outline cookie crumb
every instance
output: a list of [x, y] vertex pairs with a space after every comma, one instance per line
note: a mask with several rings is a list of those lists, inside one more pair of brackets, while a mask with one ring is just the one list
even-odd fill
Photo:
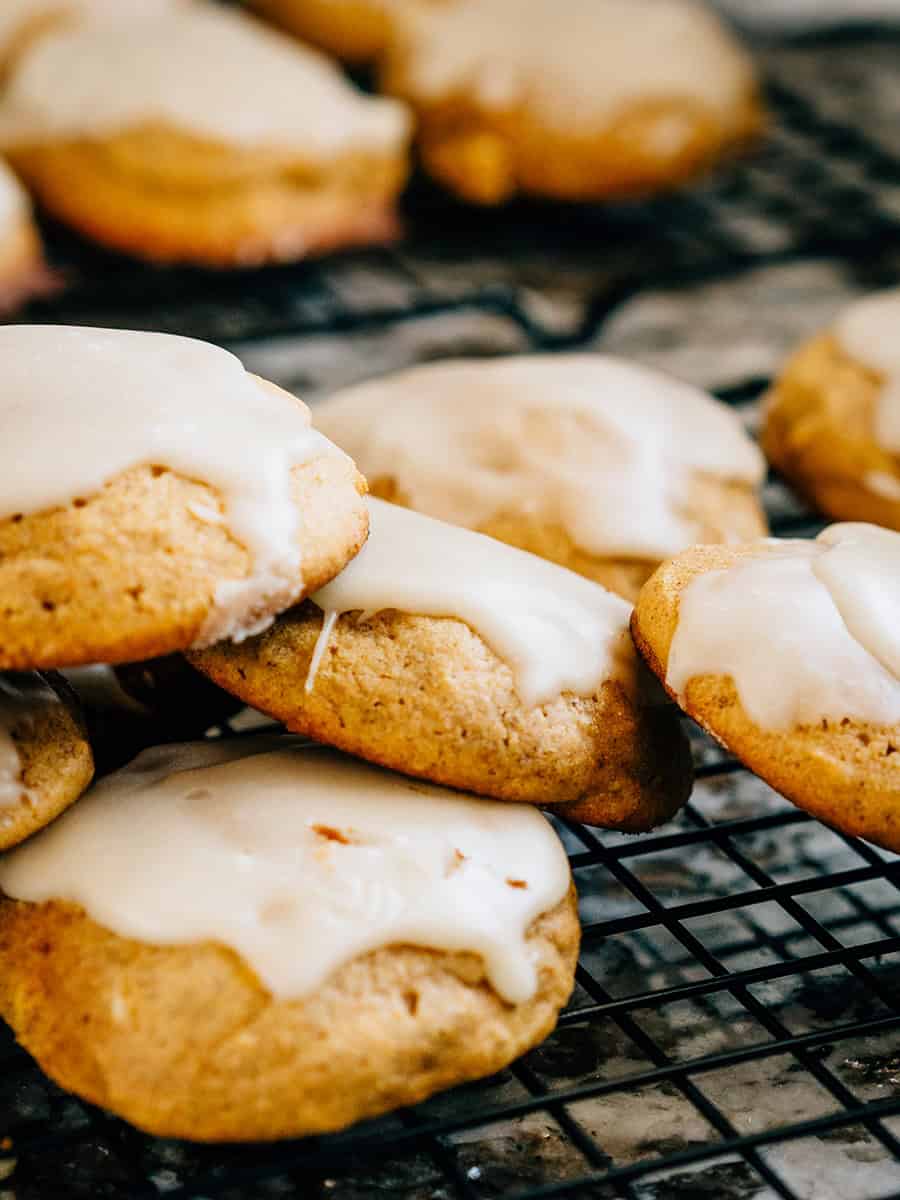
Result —
[[311, 827], [313, 831], [320, 836], [329, 840], [345, 845], [351, 844], [351, 839], [341, 831], [333, 827], [320, 824], [316, 824]]

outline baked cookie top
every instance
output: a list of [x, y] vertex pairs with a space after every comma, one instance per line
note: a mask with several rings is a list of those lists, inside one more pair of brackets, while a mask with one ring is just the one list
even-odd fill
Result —
[[15, 67], [0, 104], [0, 136], [10, 144], [103, 137], [140, 126], [165, 125], [194, 136], [240, 148], [292, 152], [305, 160], [328, 162], [347, 152], [402, 152], [411, 125], [406, 108], [396, 100], [367, 97], [353, 87], [326, 57], [235, 11], [208, 4], [176, 4], [130, 22], [100, 21], [60, 29], [40, 39]]
[[402, 58], [406, 90], [419, 99], [439, 101], [459, 94], [473, 99], [485, 109], [506, 110], [528, 107], [552, 127], [591, 131], [617, 117], [623, 109], [641, 102], [687, 98], [727, 117], [751, 94], [755, 80], [751, 62], [713, 14], [693, 0], [651, 0], [636, 5], [632, 0], [455, 0], [451, 3], [393, 6], [395, 41], [392, 51]]
[[0, 887], [11, 898], [33, 902], [64, 900], [81, 905], [93, 920], [122, 936], [160, 946], [216, 942], [239, 952], [275, 998], [308, 996], [339, 966], [380, 947], [403, 944], [480, 954], [492, 987], [511, 1004], [528, 1002], [537, 989], [537, 974], [525, 941], [532, 922], [564, 899], [571, 883], [565, 851], [548, 822], [534, 808], [475, 800], [387, 773], [293, 739], [271, 737], [155, 748], [97, 785], [76, 808], [26, 848], [5, 857], [0, 865]]
[[[170, 335], [61, 326], [0, 326], [0, 351], [4, 375], [0, 403], [0, 455], [7, 469], [0, 471], [0, 533], [5, 539], [5, 587], [50, 586], [48, 543], [57, 526], [42, 531], [38, 557], [26, 537], [30, 521], [63, 509], [85, 520], [84, 530], [66, 527], [55, 534], [70, 541], [64, 566], [76, 574], [65, 593], [66, 604], [81, 586], [103, 589], [95, 574], [116, 575], [126, 551], [144, 561], [160, 559], [177, 574], [179, 565], [157, 520], [172, 522], [183, 508], [198, 527], [223, 531], [251, 560], [243, 577], [220, 575], [196, 644], [249, 635], [304, 593], [303, 578], [314, 588], [333, 575], [360, 544], [344, 545], [345, 529], [328, 535], [335, 544], [322, 547], [296, 496], [296, 469], [314, 468], [313, 488], [326, 486], [329, 469], [338, 473], [340, 485], [331, 497], [332, 508], [352, 509], [359, 503], [350, 460], [310, 427], [308, 409], [294, 397], [248, 374], [235, 356], [208, 343]], [[163, 480], [158, 502], [171, 506], [168, 514], [146, 512], [146, 522], [129, 545], [123, 528], [94, 529], [89, 513], [91, 499], [108, 495], [109, 487], [140, 469], [150, 487], [165, 471], [191, 483], [181, 496]], [[78, 577], [81, 552], [90, 563], [88, 580]], [[49, 598], [44, 605], [48, 619], [60, 605]], [[56, 665], [70, 665], [84, 659], [62, 657]], [[303, 542], [316, 546], [305, 562]], [[140, 613], [140, 587], [133, 608]], [[141, 526], [141, 512], [129, 516]]]
[[867, 296], [848, 307], [838, 318], [834, 327], [834, 335], [844, 352], [883, 377], [874, 412], [873, 433], [878, 446], [892, 454], [900, 456], [900, 289], [891, 289]]
[[638, 559], [664, 559], [698, 540], [700, 526], [687, 512], [691, 478], [705, 475], [754, 487], [764, 478], [764, 459], [733, 413], [697, 388], [639, 365], [599, 355], [522, 356], [493, 361], [459, 360], [421, 366], [347, 389], [316, 407], [316, 426], [351, 454], [377, 491], [379, 480], [390, 479], [409, 507], [454, 524], [479, 528], [501, 513], [523, 513], [562, 527], [574, 543], [588, 553]]
[[458, 618], [468, 624], [512, 670], [520, 699], [528, 709], [553, 700], [566, 691], [582, 697], [596, 694], [605, 682], [616, 678], [632, 696], [636, 691], [638, 662], [628, 631], [630, 607], [625, 601], [579, 575], [480, 534], [435, 520], [393, 504], [370, 499], [370, 538], [358, 555], [337, 577], [310, 598], [326, 614], [323, 632], [306, 686], [312, 689], [318, 660], [327, 643], [329, 628], [337, 616], [354, 611], [370, 615], [390, 609], [415, 615]]
[[832, 525], [814, 541], [761, 542], [727, 567], [700, 572], [680, 592], [677, 623], [668, 653], [664, 680], [673, 693], [682, 698], [691, 680], [703, 676], [731, 676], [746, 714], [760, 729], [781, 730], [849, 719], [883, 727], [900, 724], [900, 534], [867, 524]]

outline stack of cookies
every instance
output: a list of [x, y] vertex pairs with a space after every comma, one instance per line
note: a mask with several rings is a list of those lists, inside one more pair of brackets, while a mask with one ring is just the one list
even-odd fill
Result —
[[[149, 260], [230, 268], [296, 260], [337, 249], [388, 242], [400, 232], [396, 203], [407, 179], [414, 138], [423, 164], [436, 180], [469, 202], [495, 205], [523, 193], [579, 203], [673, 187], [758, 134], [765, 121], [751, 60], [714, 16], [693, 0], [562, 0], [258, 0], [252, 7], [310, 41], [307, 45], [248, 13], [207, 0], [5, 0], [0, 9], [0, 149], [47, 213], [105, 247]], [[3, 184], [0, 180], [0, 300], [29, 293], [33, 251], [14, 228], [4, 236]], [[378, 60], [377, 95], [363, 94], [334, 60]]]
[[[547, 1035], [572, 991], [579, 936], [576, 897], [563, 845], [538, 805], [563, 818], [636, 834], [672, 817], [689, 796], [693, 770], [679, 715], [637, 653], [635, 641], [673, 698], [791, 797], [815, 809], [816, 780], [834, 787], [826, 818], [900, 848], [896, 816], [900, 657], [882, 572], [900, 583], [899, 534], [841, 525], [814, 544], [764, 542], [765, 521], [756, 496], [764, 461], [732, 413], [701, 392], [641, 367], [593, 355], [437, 364], [359, 387], [325, 402], [313, 430], [308, 409], [219, 348], [180, 337], [120, 331], [21, 326], [0, 328], [5, 373], [0, 414], [8, 470], [0, 476], [0, 992], [0, 1013], [51, 1077], [153, 1133], [203, 1140], [256, 1140], [331, 1131], [497, 1070]], [[204, 728], [243, 702], [290, 731], [145, 746], [130, 763], [93, 784], [92, 742], [72, 683], [88, 707], [177, 709], [168, 729]], [[777, 612], [785, 614], [770, 657], [763, 639]]]

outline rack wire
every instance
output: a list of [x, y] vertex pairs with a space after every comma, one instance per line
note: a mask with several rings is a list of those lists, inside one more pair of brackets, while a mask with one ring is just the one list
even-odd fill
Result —
[[[560, 823], [580, 895], [584, 935], [575, 993], [553, 1036], [500, 1075], [338, 1135], [265, 1146], [203, 1147], [154, 1139], [56, 1089], [7, 1036], [0, 1052], [0, 1200], [168, 1197], [172, 1200], [249, 1200], [291, 1196], [541, 1200], [555, 1196], [604, 1200], [900, 1200], [900, 858], [825, 828], [790, 806], [694, 729], [699, 776], [694, 798], [677, 820], [654, 835], [636, 839]], [[287, 381], [296, 384], [319, 337], [328, 337], [330, 363], [352, 339], [448, 319], [455, 345], [460, 315], [469, 339], [501, 325], [500, 348], [545, 349], [600, 345], [607, 330], [649, 288], [687, 297], [710, 281], [755, 279], [754, 272], [822, 257], [835, 265], [850, 290], [895, 280], [900, 262], [900, 150], [870, 136], [853, 108], [867, 73], [833, 74], [834, 62], [861, 62], [900, 43], [870, 34], [760, 49], [776, 123], [761, 152], [675, 198], [565, 215], [524, 203], [499, 215], [466, 213], [416, 183], [409, 206], [409, 237], [399, 248], [222, 280], [184, 271], [152, 271], [94, 252], [51, 230], [52, 250], [70, 289], [35, 306], [28, 319], [128, 324], [192, 333], [232, 345], [247, 357], [269, 353]], [[818, 524], [773, 478], [766, 496], [775, 533], [814, 534]], [[752, 371], [719, 391], [752, 423], [765, 373]], [[417, 357], [435, 350], [431, 332], [409, 344]]]

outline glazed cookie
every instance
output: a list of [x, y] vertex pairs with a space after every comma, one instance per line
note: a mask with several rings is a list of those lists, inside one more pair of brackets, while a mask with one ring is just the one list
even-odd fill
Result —
[[18, 307], [30, 297], [45, 290], [49, 277], [44, 261], [41, 240], [33, 219], [30, 202], [26, 193], [12, 171], [0, 160], [0, 314], [8, 313]]
[[0, 673], [0, 851], [14, 846], [49, 823], [78, 798], [90, 783], [93, 773], [92, 753], [74, 695], [59, 676], [30, 673]]
[[134, 661], [260, 631], [278, 613], [328, 581], [360, 547], [367, 529], [363, 482], [350, 460], [310, 427], [308, 409], [294, 397], [246, 373], [236, 357], [207, 343], [167, 335], [57, 326], [0, 326], [0, 353], [4, 376], [0, 408], [0, 451], [7, 468], [0, 472], [0, 668], [13, 669]]
[[146, 752], [130, 767], [100, 783], [52, 829], [0, 861], [0, 1010], [45, 1071], [61, 1085], [156, 1134], [207, 1141], [259, 1140], [326, 1132], [423, 1099], [437, 1090], [496, 1072], [548, 1034], [572, 990], [579, 935], [574, 889], [563, 847], [545, 819], [534, 809], [475, 800], [421, 785], [283, 737], [197, 744]]
[[661, 567], [640, 596], [631, 627], [646, 660], [682, 707], [761, 777], [801, 807], [839, 829], [900, 852], [900, 572], [900, 536], [872, 525], [833, 525], [815, 541], [768, 541], [741, 548], [696, 547]]
[[409, 116], [401, 103], [364, 96], [323, 56], [237, 12], [199, 3], [176, 5], [161, 14], [130, 22], [96, 22], [49, 33], [19, 59], [0, 103], [0, 139], [16, 167], [51, 214], [108, 247], [151, 259], [225, 267], [295, 259], [341, 247], [389, 240], [396, 231], [394, 200], [406, 177]]
[[444, 3], [398, 6], [381, 76], [385, 90], [410, 102], [418, 116], [421, 153], [427, 170], [469, 201], [494, 205], [520, 192], [571, 200], [593, 200], [674, 186], [729, 149], [760, 133], [764, 120], [752, 63], [716, 18], [693, 0], [450, 0]]
[[450, 2], [450, 0], [251, 0], [252, 7], [285, 29], [349, 63], [364, 63], [372, 61], [384, 51], [389, 40], [391, 10], [401, 5], [408, 6], [415, 3]]
[[833, 329], [808, 343], [789, 361], [767, 400], [763, 443], [767, 455], [779, 472], [820, 510], [832, 518], [871, 522], [900, 530], [900, 354], [896, 348], [900, 329], [900, 289], [873, 295], [855, 303], [839, 317]]
[[746, 541], [766, 533], [766, 520], [754, 490], [764, 476], [764, 460], [732, 412], [696, 388], [641, 366], [597, 355], [550, 355], [447, 362], [421, 366], [348, 389], [316, 407], [316, 426], [354, 457], [368, 478], [372, 493], [452, 523], [467, 526], [572, 569], [632, 600], [659, 562], [694, 543]]
[[546, 805], [571, 818], [635, 833], [669, 820], [689, 796], [692, 778], [690, 755], [674, 711], [648, 693], [628, 631], [628, 604], [578, 575], [490, 539], [375, 500], [371, 503], [371, 538], [352, 564], [307, 604], [287, 614], [266, 633], [239, 646], [215, 646], [190, 656], [216, 683], [297, 731], [393, 769], [499, 799]]

